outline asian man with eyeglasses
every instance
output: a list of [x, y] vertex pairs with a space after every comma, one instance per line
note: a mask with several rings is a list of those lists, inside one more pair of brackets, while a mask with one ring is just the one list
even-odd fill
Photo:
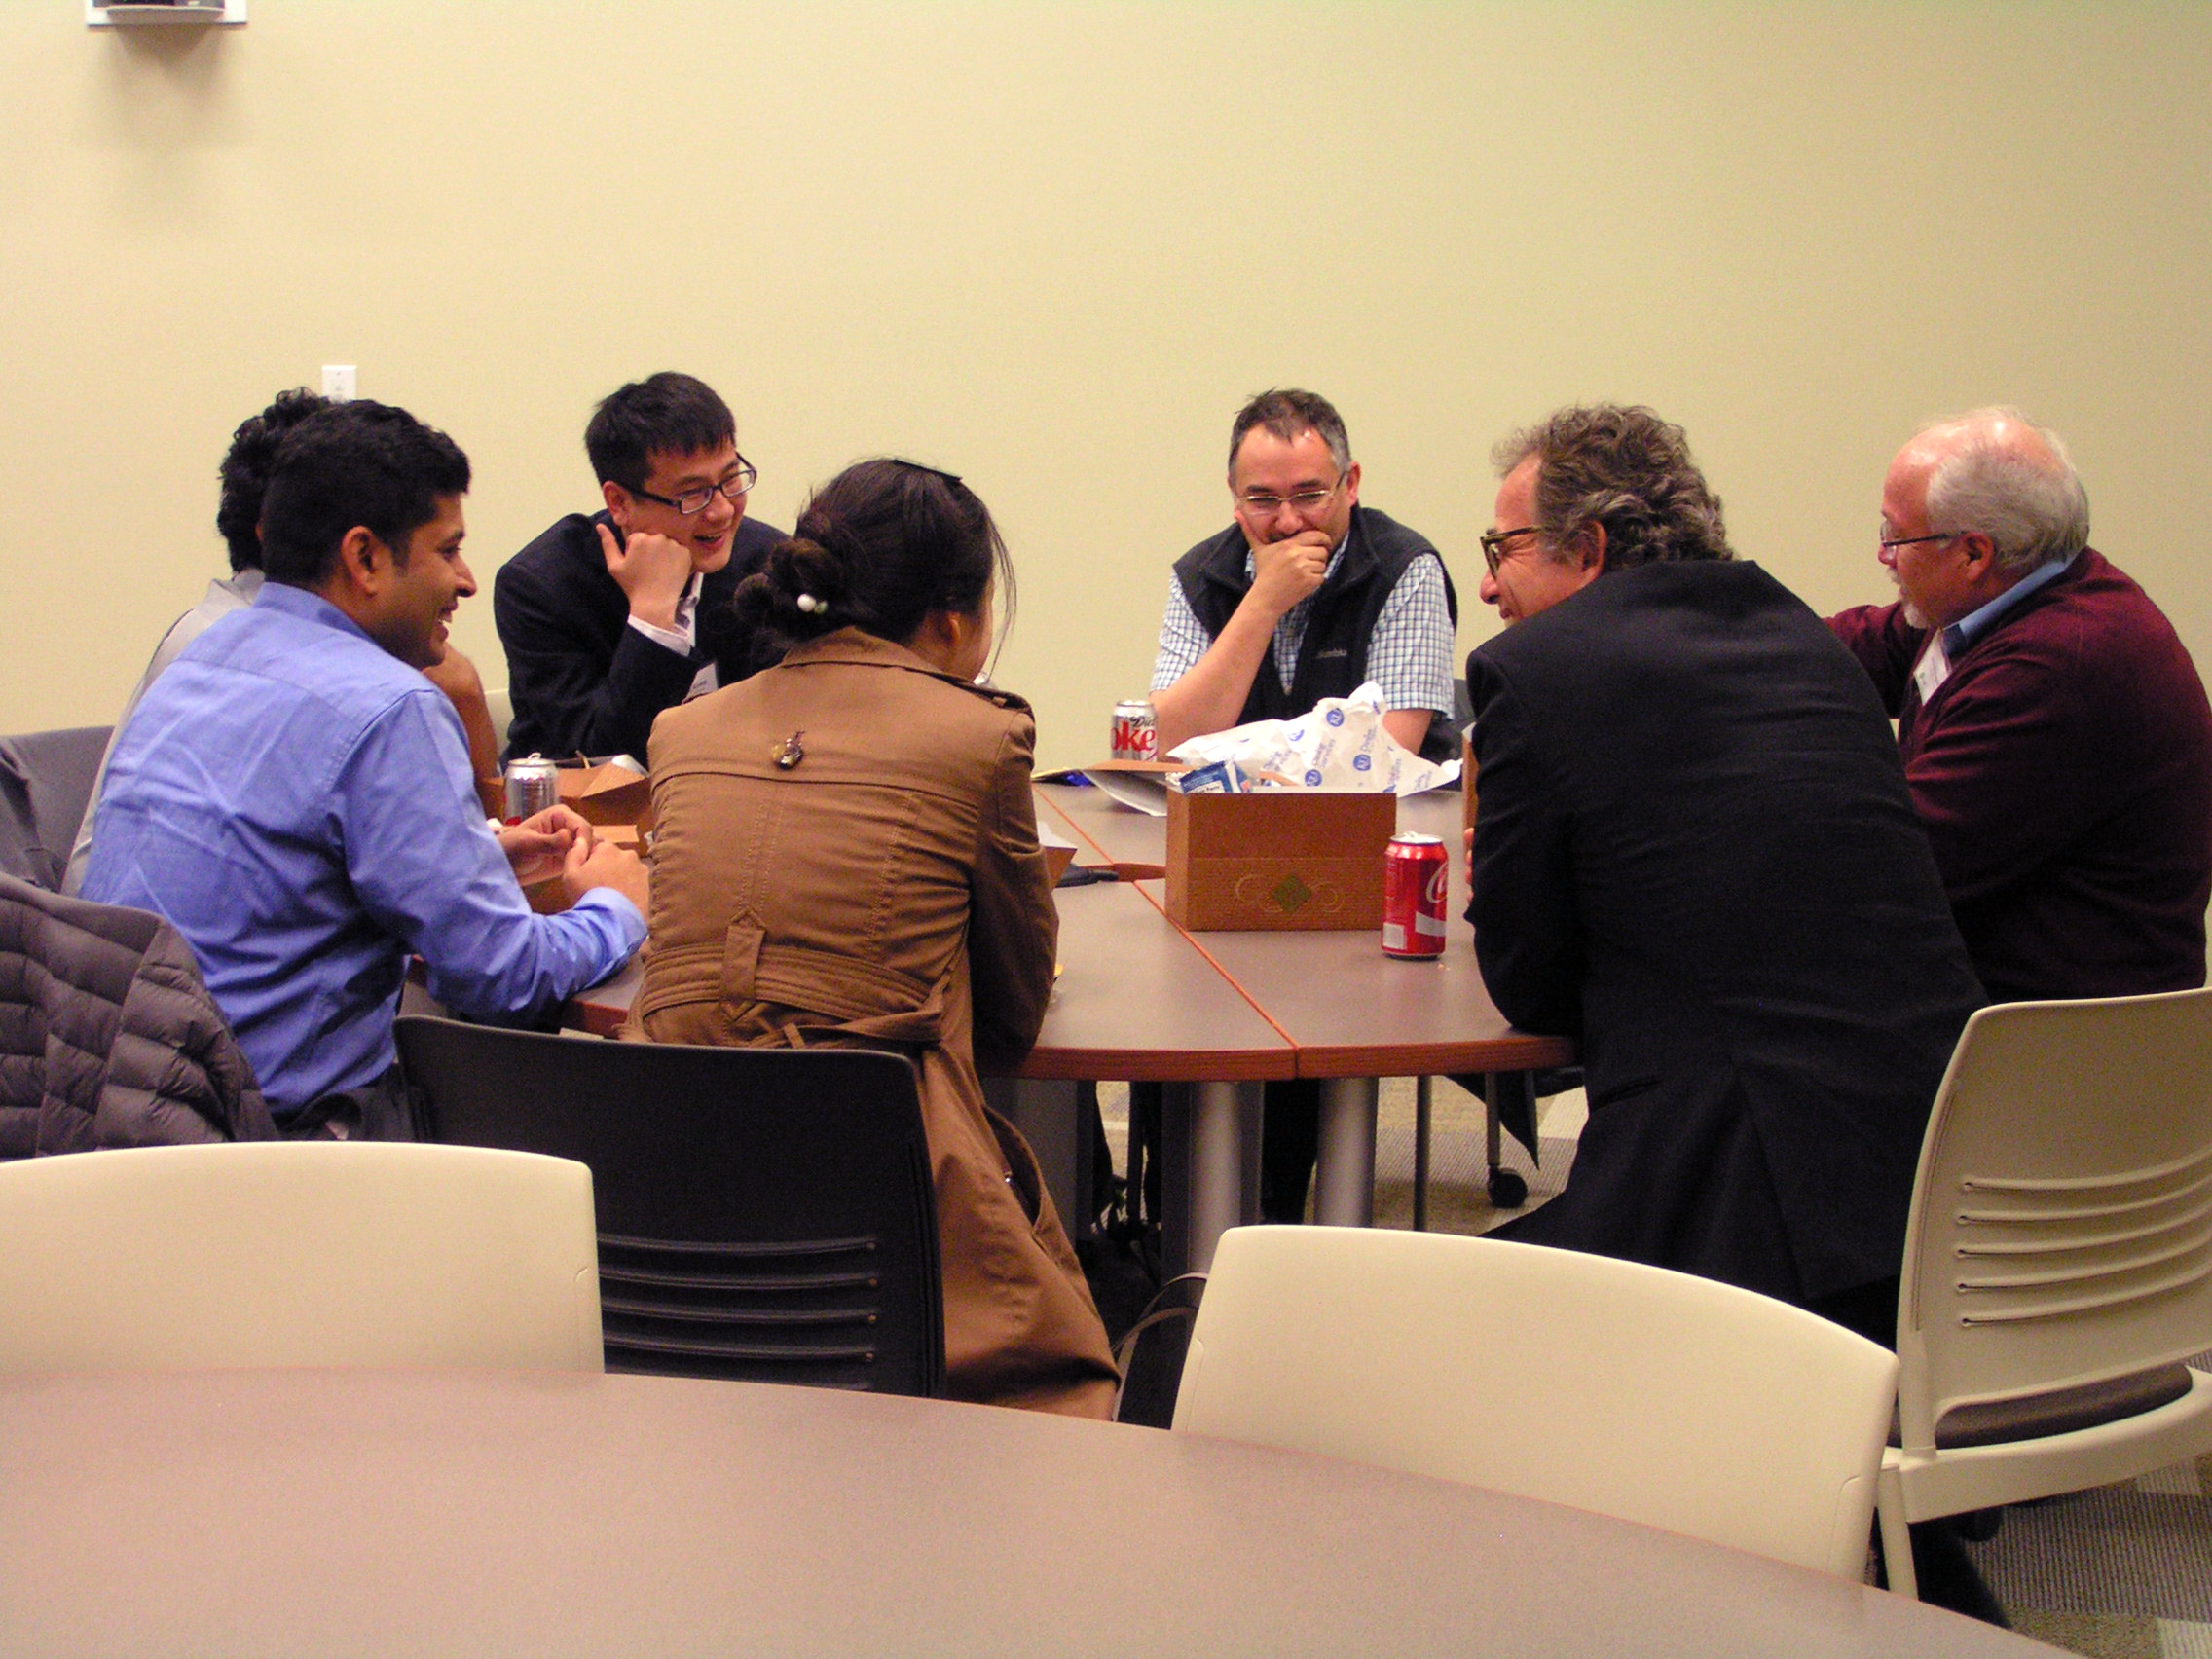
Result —
[[739, 624], [728, 599], [785, 533], [747, 516], [747, 500], [758, 475], [736, 447], [734, 418], [720, 395], [692, 376], [664, 372], [618, 388], [598, 406], [584, 436], [605, 505], [598, 514], [567, 514], [505, 564], [495, 578], [494, 616], [508, 662], [512, 713], [507, 755], [645, 756], [653, 719], [664, 709], [749, 676], [775, 659], [772, 647]]

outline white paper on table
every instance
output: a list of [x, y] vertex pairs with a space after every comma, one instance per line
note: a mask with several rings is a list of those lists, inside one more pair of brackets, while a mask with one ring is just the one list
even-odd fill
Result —
[[[1325, 698], [1306, 715], [1291, 720], [1266, 720], [1194, 738], [1173, 749], [1167, 758], [1199, 766], [1228, 757], [1249, 774], [1266, 771], [1293, 780], [1293, 787], [1346, 793], [1389, 793], [1406, 796], [1458, 781], [1461, 762], [1427, 763], [1392, 738], [1382, 722], [1386, 707], [1379, 685], [1368, 681], [1345, 698]], [[1255, 779], [1255, 789], [1280, 788]]]
[[1124, 806], [1156, 818], [1164, 818], [1167, 811], [1165, 775], [1158, 773], [1094, 771], [1084, 773], [1100, 792]]

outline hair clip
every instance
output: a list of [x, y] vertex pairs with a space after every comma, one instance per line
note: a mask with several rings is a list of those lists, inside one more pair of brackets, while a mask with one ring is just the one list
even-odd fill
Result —
[[802, 592], [796, 596], [795, 603], [797, 608], [804, 613], [813, 614], [827, 612], [828, 607], [826, 602], [809, 593]]

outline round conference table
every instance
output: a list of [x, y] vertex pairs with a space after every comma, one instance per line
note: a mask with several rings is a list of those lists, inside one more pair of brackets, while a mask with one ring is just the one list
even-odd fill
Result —
[[[1170, 1083], [1163, 1124], [1163, 1258], [1170, 1272], [1209, 1267], [1215, 1241], [1226, 1228], [1256, 1219], [1261, 1084], [1299, 1077], [1322, 1080], [1322, 1123], [1314, 1197], [1318, 1221], [1360, 1226], [1371, 1221], [1378, 1079], [1461, 1073], [1514, 1073], [1573, 1063], [1569, 1041], [1516, 1031], [1497, 1011], [1483, 984], [1469, 930], [1454, 918], [1443, 956], [1420, 962], [1385, 957], [1373, 930], [1187, 933], [1166, 919], [1163, 882], [1147, 877], [1164, 860], [1165, 821], [1123, 805], [1088, 785], [1043, 781], [1036, 786], [1040, 824], [1076, 842], [1078, 866], [1112, 866], [1136, 878], [1058, 890], [1061, 972], [1036, 1046], [991, 1092], [1032, 1142], [1064, 1216], [1082, 1217], [1088, 1142], [1081, 1136], [1072, 1085], [1099, 1081]], [[1451, 893], [1464, 893], [1459, 793], [1453, 790], [1400, 801], [1400, 827], [1443, 836], [1451, 859]], [[571, 1003], [571, 1018], [583, 1029], [608, 1035], [623, 1025], [643, 976], [637, 964]]]
[[0, 1379], [0, 1650], [15, 1659], [77, 1656], [495, 1656], [775, 1654], [1017, 1656], [1577, 1655], [2005, 1656], [2050, 1649], [1882, 1592], [1657, 1530], [1462, 1485], [1192, 1436], [941, 1402], [731, 1382], [589, 1374], [245, 1371]]

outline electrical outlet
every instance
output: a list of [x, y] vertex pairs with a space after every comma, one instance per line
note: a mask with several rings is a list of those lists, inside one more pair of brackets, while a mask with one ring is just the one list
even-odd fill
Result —
[[357, 394], [356, 365], [324, 364], [322, 368], [322, 391], [324, 396], [334, 401], [346, 401], [353, 399]]

